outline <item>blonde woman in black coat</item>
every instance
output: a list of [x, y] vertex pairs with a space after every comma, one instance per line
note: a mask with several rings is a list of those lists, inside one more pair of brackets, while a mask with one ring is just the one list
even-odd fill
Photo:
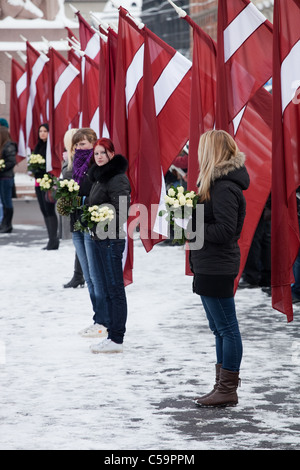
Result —
[[239, 379], [239, 373], [242, 356], [242, 341], [235, 309], [234, 292], [234, 281], [239, 271], [240, 259], [240, 253], [238, 242], [241, 233], [246, 212], [246, 204], [243, 192], [249, 187], [249, 177], [245, 164], [245, 156], [239, 150], [233, 138], [227, 133], [221, 130], [213, 130], [201, 135], [198, 154], [200, 171], [198, 180], [199, 194], [199, 203], [204, 204], [204, 244], [202, 249], [190, 250], [190, 262], [194, 277], [193, 286], [194, 292], [200, 295], [207, 317], [210, 329], [215, 336], [216, 354], [216, 382], [212, 392], [196, 399], [196, 404], [200, 406], [230, 406], [238, 404], [237, 390]]

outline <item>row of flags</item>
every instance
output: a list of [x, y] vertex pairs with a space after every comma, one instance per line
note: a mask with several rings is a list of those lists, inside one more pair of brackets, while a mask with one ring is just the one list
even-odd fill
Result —
[[[150, 207], [159, 207], [165, 194], [164, 175], [184, 146], [189, 141], [188, 189], [195, 190], [199, 168], [197, 154], [200, 135], [213, 127], [227, 130], [235, 139], [240, 149], [246, 154], [251, 183], [246, 195], [247, 213], [240, 241], [241, 264], [236, 286], [244, 268], [254, 233], [268, 197], [272, 193], [272, 305], [286, 315], [289, 322], [293, 319], [291, 292], [292, 267], [299, 250], [299, 230], [296, 205], [296, 190], [299, 185], [300, 132], [300, 110], [297, 92], [300, 82], [300, 31], [298, 27], [300, 16], [300, 0], [275, 0], [273, 26], [249, 0], [218, 1], [218, 35], [216, 43], [184, 11], [168, 0], [174, 6], [182, 20], [189, 23], [193, 37], [193, 55], [190, 61], [159, 38], [144, 25], [137, 22], [123, 7], [119, 7], [118, 31], [100, 25], [98, 31], [91, 27], [78, 12], [79, 39], [68, 29], [69, 43], [73, 45], [66, 59], [51, 47], [46, 55], [36, 52], [28, 42], [26, 70], [12, 58], [11, 127], [13, 139], [19, 142], [19, 159], [26, 157], [27, 148], [33, 149], [34, 132], [42, 122], [49, 122], [49, 154], [47, 160], [47, 170], [56, 175], [60, 175], [64, 133], [71, 127], [92, 127], [99, 136], [111, 137], [117, 150], [127, 158], [129, 164], [128, 175], [132, 189], [132, 201], [136, 208], [142, 204], [149, 209], [146, 217], [140, 216], [140, 235], [147, 252], [167, 234], [162, 223], [158, 224], [158, 209], [154, 214]], [[133, 255], [132, 240], [129, 236], [124, 276], [126, 285], [132, 281]], [[272, 78], [274, 91], [270, 93], [263, 86]], [[190, 274], [187, 261], [186, 273]]]

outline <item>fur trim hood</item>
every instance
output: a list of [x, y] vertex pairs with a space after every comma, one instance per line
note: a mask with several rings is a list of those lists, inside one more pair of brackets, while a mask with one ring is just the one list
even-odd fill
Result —
[[245, 163], [245, 154], [240, 152], [239, 152], [236, 157], [232, 157], [229, 161], [222, 162], [215, 167], [213, 174], [213, 180], [218, 179], [239, 168], [243, 167]]
[[236, 157], [232, 157], [230, 160], [221, 163], [214, 169], [212, 181], [214, 182], [219, 179], [232, 181], [240, 185], [243, 190], [248, 189], [250, 182], [249, 176], [247, 170], [245, 166], [245, 162], [246, 158], [244, 153], [239, 152]]
[[126, 173], [128, 166], [128, 162], [125, 157], [117, 153], [108, 163], [102, 166], [98, 166], [97, 164], [94, 164], [89, 171], [89, 175], [90, 179], [93, 183], [97, 181], [102, 182], [107, 182], [113, 177], [117, 175]]

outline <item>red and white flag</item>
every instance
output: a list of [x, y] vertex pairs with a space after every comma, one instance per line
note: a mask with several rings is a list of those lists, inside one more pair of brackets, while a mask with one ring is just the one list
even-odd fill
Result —
[[100, 38], [99, 34], [95, 31], [93, 29], [88, 23], [82, 16], [79, 11], [76, 14], [78, 18], [79, 24], [79, 35], [80, 39], [81, 49], [85, 54], [87, 56], [94, 60], [98, 65], [100, 60]]
[[222, 129], [233, 135], [235, 134], [234, 119], [240, 120], [245, 106], [251, 98], [270, 78], [272, 74], [272, 25], [250, 0], [223, 0], [218, 3], [218, 30], [217, 53], [217, 71], [218, 75], [217, 90], [216, 128]]
[[193, 57], [191, 93], [190, 108], [190, 122], [189, 145], [188, 170], [188, 186], [189, 190], [197, 191], [197, 180], [199, 171], [198, 158], [198, 151], [200, 136], [205, 132], [214, 128], [215, 124], [216, 100], [216, 82], [217, 78], [216, 61], [216, 43], [187, 15], [183, 18], [193, 27]]
[[81, 110], [82, 114], [81, 119], [81, 127], [87, 127], [93, 129], [96, 133], [99, 138], [100, 134], [99, 111], [99, 65], [92, 59], [88, 56], [84, 56], [82, 59], [82, 71], [81, 106]]
[[300, 0], [275, 0], [274, 9], [273, 85], [273, 145], [272, 174], [272, 254], [271, 258], [272, 274], [272, 307], [286, 315], [288, 321], [293, 321], [293, 313], [291, 291], [291, 285], [294, 281], [292, 268], [299, 251], [299, 225], [296, 200], [296, 190], [300, 184], [300, 46]]
[[163, 219], [159, 218], [158, 213], [160, 209], [161, 203], [166, 193], [162, 168], [157, 115], [154, 91], [154, 81], [150, 50], [151, 39], [146, 29], [144, 29], [143, 92], [141, 118], [140, 146], [137, 164], [137, 188], [136, 199], [138, 203], [144, 209], [141, 211], [140, 228], [140, 237], [147, 252], [151, 250], [155, 244], [161, 241], [168, 236], [168, 227], [163, 225]]
[[[273, 38], [272, 25], [250, 0], [241, 0], [231, 1], [225, 0], [218, 3], [217, 81], [216, 128], [225, 130], [233, 136], [241, 150], [246, 154], [246, 165], [250, 178], [250, 185], [245, 194], [247, 205], [247, 213], [239, 243], [241, 254], [240, 271], [235, 284], [236, 288], [245, 265], [253, 236], [266, 202], [271, 191], [271, 155], [270, 148], [272, 136], [271, 132], [272, 122], [272, 104], [269, 93], [263, 87], [272, 75], [272, 46]], [[263, 147], [257, 144], [263, 142]]]
[[49, 59], [46, 55], [35, 50], [31, 44], [27, 42], [27, 47], [26, 51], [27, 59], [26, 69], [27, 73], [27, 99], [26, 122], [26, 145], [29, 149], [33, 149], [36, 145], [38, 136], [37, 131], [38, 127], [43, 123], [48, 122], [48, 111], [47, 113], [48, 104], [47, 100], [49, 95], [48, 71], [47, 66]]
[[17, 163], [27, 156], [26, 150], [25, 133], [25, 127], [27, 103], [27, 73], [23, 67], [12, 57], [11, 70], [11, 85], [10, 108], [10, 133], [13, 141], [15, 141], [18, 145]]
[[148, 35], [150, 55], [154, 85], [154, 91], [159, 140], [162, 170], [165, 175], [174, 160], [179, 154], [187, 142], [189, 138], [190, 117], [189, 112], [191, 93], [192, 62], [162, 40], [146, 27], [145, 29]]
[[127, 158], [129, 166], [128, 173], [132, 191], [132, 202], [136, 201], [136, 163], [138, 155], [140, 142], [140, 128], [142, 96], [144, 47], [144, 38], [137, 26], [128, 16], [128, 12], [120, 6], [119, 12], [118, 35], [115, 78], [114, 109], [112, 138], [117, 152], [122, 154]]
[[49, 53], [50, 62], [49, 64], [50, 74], [49, 87], [50, 85], [49, 106], [50, 115], [49, 122], [49, 132], [47, 148], [46, 166], [46, 170], [52, 173], [56, 176], [60, 176], [64, 147], [64, 136], [66, 131], [71, 128], [74, 121], [78, 117], [80, 102], [80, 74], [79, 70], [66, 60], [62, 55], [52, 48], [50, 48]]
[[272, 142], [272, 95], [266, 90], [261, 87], [250, 100], [245, 108], [242, 118], [236, 131], [235, 138], [237, 144], [240, 150], [246, 154], [246, 165], [250, 178], [250, 185], [248, 189], [245, 193], [246, 203], [247, 204], [245, 221], [239, 242], [241, 256], [239, 273], [235, 281], [235, 288], [237, 288], [239, 280], [243, 272], [255, 232], [262, 213], [271, 191]]
[[[260, 87], [254, 95], [249, 93], [248, 100], [240, 113], [236, 116], [230, 117], [232, 126], [231, 130], [240, 148], [246, 155], [246, 164], [250, 177], [250, 187], [245, 194], [247, 202], [247, 214], [239, 243], [241, 252], [240, 272], [236, 280], [237, 284], [244, 267], [255, 230], [271, 188], [271, 114], [272, 106], [270, 93]], [[193, 54], [193, 79], [190, 111], [191, 115], [191, 123], [189, 153], [189, 175], [188, 179], [189, 189], [195, 189], [196, 181], [199, 172], [198, 163], [198, 150], [199, 138], [202, 133], [215, 127], [215, 115], [217, 107], [221, 108], [228, 101], [223, 96], [219, 102], [214, 103], [217, 87], [217, 50], [217, 46], [187, 15], [185, 18], [193, 28], [194, 47]], [[227, 80], [234, 89], [234, 76], [229, 74]], [[227, 108], [223, 108], [223, 116], [227, 116]], [[248, 61], [251, 62], [252, 51], [248, 50], [250, 57]], [[246, 41], [240, 48], [249, 46]], [[219, 76], [222, 81], [226, 80], [224, 76]], [[239, 51], [244, 58], [245, 51]], [[236, 99], [242, 102], [237, 94]], [[199, 103], [198, 110], [195, 103]], [[227, 88], [223, 91], [226, 95]], [[187, 273], [190, 273], [187, 265]], [[222, 51], [220, 53], [223, 58]]]
[[[191, 76], [191, 62], [178, 53], [141, 24], [142, 29], [131, 19], [126, 10], [121, 7], [119, 14], [118, 49], [116, 83], [114, 127], [113, 138], [119, 148], [124, 149], [129, 162], [129, 176], [133, 191], [133, 202], [140, 204], [141, 191], [138, 193], [140, 186], [140, 179], [142, 165], [148, 166], [148, 172], [151, 170], [149, 151], [141, 148], [142, 122], [142, 115], [145, 111], [145, 96], [144, 85], [145, 78], [144, 63], [145, 35], [147, 35], [149, 60], [151, 67], [145, 64], [145, 70], [150, 70], [153, 84], [156, 123], [158, 135], [160, 168], [158, 179], [158, 186], [144, 185], [143, 192], [143, 198], [151, 201], [152, 208], [160, 204], [165, 193], [163, 176], [188, 140], [189, 128], [189, 111]], [[159, 233], [167, 236], [167, 231], [160, 225], [156, 223], [161, 220], [152, 214], [152, 226], [150, 230], [147, 223], [141, 233], [148, 233], [148, 229], [157, 234], [152, 241], [145, 240], [146, 250], [159, 240]], [[144, 161], [147, 153], [150, 162]], [[158, 201], [154, 195], [157, 191], [159, 195]], [[151, 207], [146, 207], [151, 213]], [[148, 178], [153, 177], [148, 173]], [[174, 135], [174, 127], [177, 131]]]
[[114, 104], [115, 91], [116, 69], [116, 62], [118, 38], [117, 33], [112, 28], [108, 28], [106, 40], [101, 37], [100, 42], [101, 46], [100, 59], [100, 66], [99, 70], [100, 76], [99, 82], [100, 114], [100, 131], [102, 136], [110, 138], [113, 134], [113, 126]]

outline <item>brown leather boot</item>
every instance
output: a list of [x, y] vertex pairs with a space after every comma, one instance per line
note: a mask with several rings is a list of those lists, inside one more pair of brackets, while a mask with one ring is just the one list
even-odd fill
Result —
[[221, 368], [220, 373], [219, 383], [217, 387], [216, 391], [206, 398], [200, 401], [197, 405], [201, 407], [219, 407], [234, 406], [238, 404], [237, 390], [239, 383], [239, 372], [230, 371], [225, 369]]
[[200, 404], [200, 402], [204, 399], [205, 399], [211, 395], [215, 392], [219, 383], [220, 371], [222, 364], [216, 364], [215, 367], [215, 384], [212, 390], [208, 393], [200, 397], [197, 397], [193, 400], [197, 403], [195, 404]]

